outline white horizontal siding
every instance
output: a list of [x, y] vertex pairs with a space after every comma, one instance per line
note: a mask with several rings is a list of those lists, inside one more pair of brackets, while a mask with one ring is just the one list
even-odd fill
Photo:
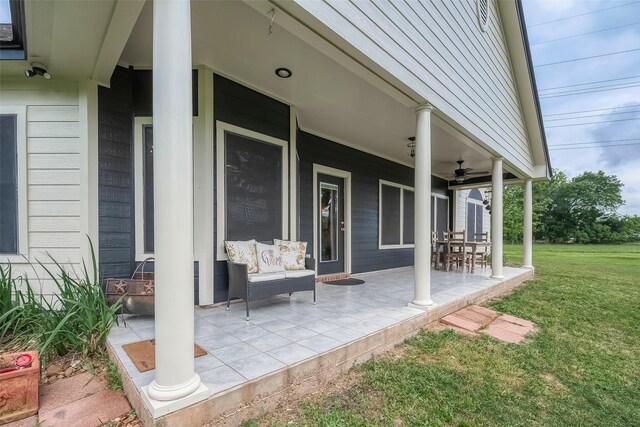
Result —
[[477, 23], [475, 0], [465, 0], [453, 2], [400, 0], [388, 2], [345, 0], [297, 0], [300, 5], [350, 44], [417, 93], [434, 104], [438, 109], [516, 167], [528, 173], [533, 173], [533, 161], [509, 57], [495, 0], [490, 0], [490, 22], [486, 32], [482, 32]]
[[28, 262], [13, 264], [14, 272], [26, 275], [35, 291], [47, 295], [55, 292], [55, 285], [38, 261], [56, 273], [58, 269], [49, 257], [49, 254], [57, 261], [66, 265], [68, 269], [80, 272], [82, 239], [87, 238], [81, 232], [80, 165], [78, 90], [77, 84], [50, 82], [49, 87], [23, 86], [19, 83], [3, 85], [0, 100], [2, 106], [26, 106], [26, 139], [27, 162], [17, 166], [27, 172], [27, 192], [18, 196], [27, 198], [28, 235]]
[[465, 230], [466, 226], [467, 210], [467, 201], [469, 190], [456, 190], [455, 193], [455, 214], [454, 227], [455, 231], [461, 231]]

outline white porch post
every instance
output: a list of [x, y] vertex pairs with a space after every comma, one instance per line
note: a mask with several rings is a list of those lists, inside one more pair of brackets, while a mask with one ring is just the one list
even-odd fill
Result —
[[176, 408], [167, 409], [169, 400], [181, 407], [177, 400], [193, 402], [195, 395], [201, 396], [203, 387], [199, 377], [194, 370], [194, 268], [193, 241], [193, 173], [192, 120], [192, 79], [190, 1], [184, 0], [153, 2], [153, 98], [154, 144], [155, 275], [156, 284], [155, 303], [156, 376], [146, 390], [146, 399], [155, 417]]
[[492, 261], [491, 263], [492, 271], [491, 278], [500, 279], [504, 278], [503, 273], [503, 166], [503, 158], [494, 158], [492, 175], [491, 226], [492, 250], [491, 257]]
[[413, 305], [418, 306], [428, 306], [434, 304], [430, 297], [431, 251], [431, 234], [430, 230], [431, 214], [430, 206], [431, 202], [431, 113], [435, 107], [429, 104], [423, 104], [416, 109], [417, 121], [415, 144], [415, 181], [414, 185], [415, 191], [415, 226], [414, 249], [414, 265], [415, 283]]
[[524, 253], [523, 266], [526, 268], [533, 268], [532, 257], [532, 211], [533, 207], [532, 194], [532, 179], [526, 179], [524, 183], [524, 226], [523, 237]]

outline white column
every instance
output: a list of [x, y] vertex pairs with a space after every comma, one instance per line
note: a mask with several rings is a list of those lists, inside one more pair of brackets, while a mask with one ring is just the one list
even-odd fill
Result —
[[414, 249], [414, 269], [415, 279], [414, 298], [411, 305], [418, 306], [428, 306], [434, 304], [430, 297], [431, 251], [431, 232], [430, 227], [431, 215], [431, 113], [434, 108], [430, 103], [418, 107], [416, 111], [417, 117], [417, 123], [415, 141], [415, 194], [415, 226]]
[[[192, 135], [192, 78], [190, 0], [169, 1], [155, 1], [153, 5], [153, 100], [154, 146], [155, 276], [155, 337], [156, 377], [146, 390], [148, 397], [156, 401], [174, 401], [193, 394], [202, 384], [194, 369], [194, 266], [193, 243], [193, 158]], [[161, 415], [158, 411], [152, 410], [155, 416]]]
[[503, 166], [503, 158], [493, 158], [492, 185], [491, 214], [491, 231], [492, 245], [491, 262], [492, 271], [491, 278], [500, 279], [504, 278], [503, 273]]
[[523, 266], [526, 268], [533, 268], [532, 257], [532, 211], [533, 207], [532, 194], [532, 179], [526, 179], [524, 183], [524, 232], [523, 236], [524, 254]]

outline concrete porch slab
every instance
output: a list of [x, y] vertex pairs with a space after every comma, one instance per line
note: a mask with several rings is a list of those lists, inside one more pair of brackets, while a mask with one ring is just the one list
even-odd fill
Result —
[[153, 330], [153, 318], [130, 317], [109, 335], [109, 350], [120, 367], [127, 395], [145, 426], [160, 425], [185, 426], [240, 424], [241, 420], [273, 409], [284, 399], [301, 397], [353, 366], [390, 349], [429, 324], [470, 304], [478, 303], [506, 293], [534, 275], [530, 269], [505, 268], [505, 280], [496, 280], [489, 278], [489, 270], [477, 273], [433, 271], [431, 288], [434, 305], [425, 310], [406, 307], [413, 296], [413, 267], [404, 268], [352, 276], [365, 280], [365, 284], [353, 287], [318, 284], [318, 304], [313, 306], [311, 293], [278, 296], [251, 303], [251, 322], [244, 321], [244, 304], [233, 304], [228, 312], [222, 307], [195, 308], [195, 342], [209, 352], [207, 356], [196, 359], [196, 371], [210, 392], [206, 399], [185, 408], [154, 418], [141, 397], [141, 389], [153, 380], [155, 371], [139, 373], [122, 348], [123, 344], [148, 338]]

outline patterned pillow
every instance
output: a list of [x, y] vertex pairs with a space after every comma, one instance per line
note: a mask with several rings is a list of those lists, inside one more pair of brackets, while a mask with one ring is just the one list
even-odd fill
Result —
[[286, 270], [305, 270], [305, 261], [307, 242], [289, 241], [274, 239], [274, 244], [279, 246], [283, 261]]
[[258, 273], [259, 269], [258, 266], [258, 262], [256, 254], [256, 241], [252, 239], [248, 241], [225, 241], [226, 252], [230, 261], [245, 264], [248, 266], [248, 273]]
[[283, 264], [283, 260], [281, 256], [279, 246], [275, 245], [267, 245], [258, 242], [256, 244], [258, 267], [260, 273], [268, 273], [285, 271], [285, 268]]

